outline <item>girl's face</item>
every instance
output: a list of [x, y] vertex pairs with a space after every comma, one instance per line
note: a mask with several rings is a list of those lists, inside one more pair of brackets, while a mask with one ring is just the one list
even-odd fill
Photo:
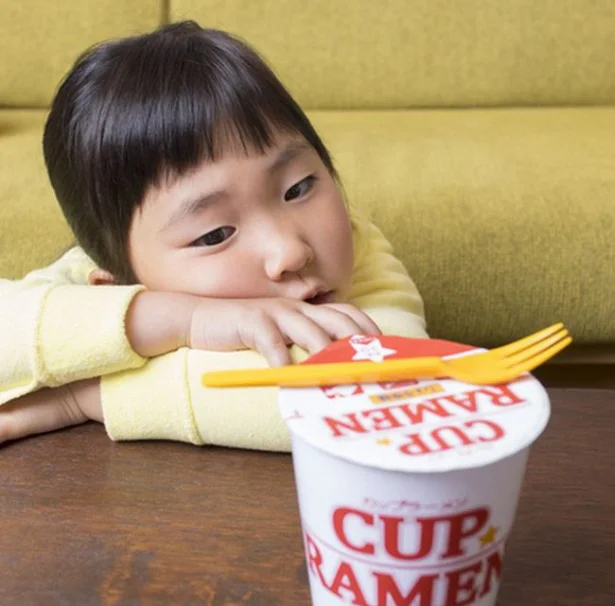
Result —
[[133, 269], [140, 283], [153, 290], [173, 291], [218, 298], [251, 298], [280, 297], [309, 300], [315, 304], [346, 300], [350, 287], [353, 259], [351, 226], [339, 188], [314, 149], [300, 137], [280, 136], [265, 154], [248, 154], [231, 148], [216, 162], [204, 162], [189, 173], [147, 192], [144, 202], [133, 218], [129, 233], [129, 254]]

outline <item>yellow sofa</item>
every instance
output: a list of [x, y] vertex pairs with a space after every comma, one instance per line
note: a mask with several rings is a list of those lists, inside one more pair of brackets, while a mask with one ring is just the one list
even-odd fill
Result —
[[14, 278], [53, 259], [72, 242], [44, 173], [40, 141], [47, 108], [57, 83], [80, 51], [98, 40], [146, 31], [162, 23], [190, 18], [205, 26], [224, 28], [244, 37], [263, 53], [305, 108], [333, 153], [351, 203], [365, 209], [390, 238], [424, 295], [431, 335], [490, 347], [561, 319], [570, 327], [578, 345], [606, 353], [615, 351], [615, 71], [615, 3], [611, 0], [465, 0], [175, 0], [0, 0], [0, 276]]

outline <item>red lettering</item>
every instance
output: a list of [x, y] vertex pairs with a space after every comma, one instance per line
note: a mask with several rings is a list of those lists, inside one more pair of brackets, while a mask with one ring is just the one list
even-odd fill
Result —
[[440, 417], [449, 417], [452, 413], [449, 412], [439, 403], [437, 398], [435, 399], [413, 405], [407, 404], [399, 405], [397, 408], [407, 416], [411, 424], [419, 424], [424, 422], [426, 414], [434, 415]]
[[[482, 566], [482, 561], [470, 565], [447, 573], [448, 583], [447, 592], [444, 606], [466, 606], [473, 603], [476, 598], [477, 589], [475, 583]], [[463, 575], [467, 577], [462, 580]], [[464, 596], [459, 594], [463, 592]]]
[[477, 436], [475, 441], [482, 442], [487, 442], [496, 441], [504, 436], [504, 430], [495, 422], [482, 419], [477, 419], [479, 420], [474, 420], [465, 422], [464, 425], [466, 428], [471, 429], [476, 426], [482, 426], [491, 429], [493, 433], [489, 436]]
[[345, 598], [339, 591], [343, 589], [350, 591], [352, 594], [353, 601], [351, 603], [357, 606], [368, 606], [365, 598], [362, 592], [358, 581], [350, 564], [346, 562], [342, 561], [331, 584], [330, 591], [334, 593], [339, 597]]
[[498, 440], [505, 435], [503, 428], [493, 421], [482, 419], [477, 419], [462, 423], [464, 428], [471, 429], [479, 427], [484, 430], [482, 434], [473, 437], [461, 428], [453, 426], [445, 426], [434, 429], [424, 437], [418, 433], [406, 435], [409, 441], [399, 447], [400, 452], [407, 455], [423, 455], [446, 451], [456, 447], [467, 446], [481, 442], [490, 442]]
[[453, 426], [446, 426], [435, 429], [431, 432], [431, 435], [442, 451], [453, 448], [454, 444], [451, 444], [450, 440], [447, 442], [442, 434], [448, 432], [459, 438], [460, 445], [472, 445], [472, 440], [460, 429]]
[[333, 432], [333, 437], [341, 437], [345, 435], [342, 429], [348, 430], [349, 432], [360, 433], [367, 433], [367, 431], [361, 424], [355, 413], [350, 413], [345, 416], [345, 421], [329, 417], [322, 417], [325, 422]]
[[335, 510], [333, 516], [333, 526], [336, 534], [341, 543], [355, 552], [373, 555], [375, 551], [374, 544], [366, 543], [360, 547], [352, 544], [349, 540], [345, 532], [344, 523], [347, 516], [352, 515], [357, 516], [370, 526], [374, 525], [374, 516], [372, 515], [355, 509], [342, 507]]
[[[331, 572], [333, 579], [328, 584], [322, 571], [324, 557], [329, 557], [309, 534], [304, 532], [308, 572], [316, 577], [323, 588], [355, 606], [368, 606], [364, 591], [369, 591], [369, 595], [377, 595], [375, 606], [432, 606], [437, 596], [442, 606], [469, 606], [493, 591], [500, 579], [502, 570], [502, 555], [495, 551], [485, 558], [446, 572], [396, 577], [372, 568], [363, 568], [364, 565], [334, 557], [337, 562]], [[401, 554], [399, 534], [403, 518], [380, 516], [384, 526], [385, 550], [392, 556], [402, 560], [412, 560], [424, 557], [432, 551], [436, 524], [449, 523], [451, 537], [445, 557], [465, 555], [460, 545], [462, 541], [480, 532], [488, 517], [488, 511], [483, 508], [452, 516], [415, 520], [420, 526], [420, 545], [417, 554]], [[349, 515], [358, 515], [365, 523], [374, 524], [374, 516], [348, 508], [340, 511], [336, 532], [349, 545], [343, 530], [344, 519]], [[355, 564], [370, 573], [374, 583], [362, 586], [358, 575], [354, 568]], [[435, 596], [436, 588], [440, 584], [445, 595]], [[407, 590], [403, 590], [398, 583], [398, 578], [403, 578], [404, 587], [411, 583]], [[349, 546], [358, 552], [362, 549]]]
[[433, 445], [429, 445], [426, 439], [419, 434], [406, 434], [409, 441], [403, 444], [399, 448], [400, 452], [404, 454], [413, 456], [430, 454], [451, 449], [454, 445], [447, 442], [443, 436], [444, 432], [449, 431], [458, 437], [462, 445], [468, 445], [472, 444], [472, 440], [460, 429], [453, 426], [445, 426], [432, 430], [427, 437], [433, 441]]
[[[470, 413], [476, 413], [479, 408], [477, 400], [479, 395], [486, 396], [494, 406], [508, 406], [521, 403], [525, 401], [515, 394], [510, 387], [503, 386], [479, 389], [465, 394], [456, 394], [435, 398], [418, 403], [407, 403], [362, 411], [361, 413], [348, 413], [340, 418], [324, 416], [323, 420], [332, 432], [332, 437], [342, 437], [352, 434], [363, 434], [372, 431], [380, 431], [399, 428], [407, 424], [414, 425], [420, 424], [430, 421], [433, 417], [444, 418], [455, 416], [454, 412], [447, 410], [446, 404], [453, 405]], [[369, 427], [364, 426], [359, 418], [358, 414], [372, 423]], [[443, 441], [439, 443], [443, 450], [451, 448]], [[427, 449], [423, 452], [409, 452], [405, 454], [424, 454], [431, 449]], [[462, 435], [456, 430], [452, 430], [462, 439], [463, 443], [467, 443]], [[385, 394], [377, 396], [379, 401], [388, 396]]]
[[502, 385], [503, 386], [488, 387], [478, 390], [479, 392], [489, 396], [493, 405], [498, 406], [509, 406], [519, 404], [524, 402], [524, 400], [514, 393], [510, 387]]
[[308, 568], [312, 573], [317, 575], [322, 585], [327, 587], [323, 574], [320, 568], [322, 564], [322, 555], [318, 547], [309, 534], [305, 532], [306, 557], [308, 566]]
[[[416, 606], [431, 606], [433, 602], [434, 585], [439, 575], [428, 575], [420, 576], [418, 580], [410, 589], [408, 594], [403, 596], [394, 578], [389, 574], [373, 572], [377, 582], [378, 593], [377, 606], [388, 606], [392, 603], [396, 606], [413, 606], [417, 598], [420, 600]], [[393, 601], [388, 601], [390, 596]]]
[[402, 554], [400, 548], [400, 527], [405, 518], [385, 516], [380, 516], [384, 526], [384, 546], [386, 551], [390, 556], [400, 560], [404, 560], [408, 561], [421, 559], [427, 556], [432, 551], [434, 539], [434, 527], [439, 518], [417, 518], [415, 522], [419, 525], [420, 531], [419, 544], [416, 553], [412, 554]]
[[471, 392], [463, 394], [454, 394], [442, 397], [437, 399], [445, 400], [469, 412], [473, 413], [477, 411], [477, 407], [476, 394], [481, 390], [476, 390]]
[[424, 455], [432, 452], [436, 452], [436, 449], [431, 449], [418, 433], [416, 434], [408, 434], [409, 441], [401, 445], [399, 449], [403, 454], [410, 455]]
[[392, 410], [393, 407], [387, 407], [385, 408], [378, 408], [365, 411], [362, 414], [363, 417], [368, 418], [373, 422], [373, 430], [378, 431], [402, 427], [402, 423], [398, 420], [395, 417]]
[[491, 590], [492, 573], [494, 573], [497, 581], [501, 578], [502, 566], [502, 558], [500, 553], [496, 551], [486, 558], [487, 567], [484, 578], [483, 588], [479, 597], [482, 597], [488, 594]]
[[450, 522], [450, 532], [449, 534], [447, 548], [441, 557], [446, 558], [462, 556], [465, 552], [461, 545], [462, 541], [478, 533], [487, 523], [489, 516], [487, 508], [478, 508], [441, 519]]

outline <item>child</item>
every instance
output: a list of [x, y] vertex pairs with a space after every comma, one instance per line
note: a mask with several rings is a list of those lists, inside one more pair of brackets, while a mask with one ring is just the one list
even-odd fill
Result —
[[207, 370], [285, 364], [299, 361], [334, 340], [354, 334], [390, 333], [425, 338], [422, 301], [411, 279], [378, 229], [347, 210], [330, 155], [305, 115], [269, 68], [251, 48], [227, 34], [188, 22], [169, 25], [149, 34], [100, 44], [81, 57], [58, 89], [46, 124], [43, 145], [48, 174], [63, 212], [80, 245], [46, 269], [35, 271], [19, 282], [0, 280], [0, 442], [92, 420], [104, 422], [111, 439], [162, 439], [272, 450], [288, 450], [288, 434], [276, 410], [276, 388], [209, 390], [200, 385], [201, 374]]

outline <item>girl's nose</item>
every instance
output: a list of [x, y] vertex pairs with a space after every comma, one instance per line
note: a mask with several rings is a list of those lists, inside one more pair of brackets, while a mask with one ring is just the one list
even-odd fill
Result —
[[269, 278], [274, 281], [279, 281], [291, 274], [297, 273], [306, 267], [314, 259], [314, 252], [308, 243], [295, 231], [291, 229], [286, 225], [284, 229], [276, 230], [276, 234], [270, 234], [267, 245], [268, 254], [265, 260], [265, 270]]

